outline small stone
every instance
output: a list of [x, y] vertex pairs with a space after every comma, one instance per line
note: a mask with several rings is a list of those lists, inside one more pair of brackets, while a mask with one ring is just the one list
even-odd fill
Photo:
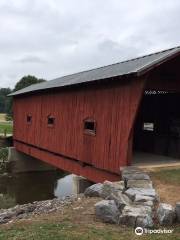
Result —
[[180, 202], [177, 202], [175, 207], [176, 219], [177, 217], [177, 222], [180, 222]]
[[160, 224], [160, 225], [169, 226], [167, 225], [171, 226], [173, 224], [175, 217], [175, 211], [174, 209], [170, 204], [160, 203], [158, 208], [157, 210], [157, 214], [158, 220]]
[[135, 200], [135, 196], [138, 195], [140, 195], [152, 197], [156, 199], [157, 198], [158, 198], [157, 194], [155, 190], [156, 189], [151, 188], [153, 189], [139, 188], [130, 188], [126, 190], [125, 193], [128, 197], [132, 199], [133, 202]]
[[122, 179], [127, 181], [130, 180], [150, 180], [149, 174], [148, 176], [146, 173], [141, 173], [143, 172], [139, 173], [127, 174], [124, 174]]
[[111, 193], [108, 197], [107, 199], [110, 200], [114, 200], [119, 210], [122, 211], [123, 208], [127, 205], [133, 204], [132, 203], [132, 202], [130, 198], [126, 195], [121, 192], [117, 191], [119, 192], [113, 193]]
[[143, 206], [155, 207], [154, 206], [154, 202], [152, 201], [147, 201], [145, 202], [140, 202], [142, 203], [137, 202], [133, 202], [134, 205]]
[[117, 182], [112, 182], [113, 186], [116, 190], [123, 191], [125, 186], [124, 185], [124, 181], [115, 181]]
[[138, 215], [135, 213], [132, 212], [128, 214], [125, 213], [121, 215], [120, 214], [119, 222], [117, 222], [121, 225], [125, 225], [131, 227], [135, 227], [136, 221], [136, 219]]
[[110, 193], [115, 193], [119, 191], [122, 191], [124, 187], [124, 182], [114, 182], [106, 181], [103, 183], [102, 190], [100, 196], [105, 199], [110, 195], [112, 194]]
[[111, 223], [116, 223], [118, 222], [119, 214], [120, 214], [118, 209], [114, 201], [115, 200], [103, 200], [95, 204], [95, 210], [96, 216], [104, 222]]
[[139, 202], [140, 203], [148, 201], [154, 201], [154, 197], [148, 196], [137, 194], [136, 193], [134, 200], [134, 202]]
[[123, 180], [125, 180], [125, 182], [129, 180], [150, 180], [150, 178], [148, 174], [144, 172], [140, 169], [136, 167], [126, 167], [122, 169], [121, 174]]
[[152, 181], [148, 180], [128, 180], [127, 183], [127, 188], [144, 188], [151, 189], [152, 187]]
[[154, 207], [155, 199], [155, 198], [148, 196], [141, 195], [137, 194], [138, 195], [135, 195], [134, 201], [133, 203], [137, 205], [148, 206]]
[[119, 224], [122, 224], [128, 226], [135, 227], [136, 225], [136, 221], [138, 217], [142, 217], [144, 218], [146, 216], [152, 217], [152, 211], [151, 207], [145, 206], [125, 206], [119, 219]]
[[103, 184], [101, 183], [96, 183], [98, 184], [94, 184], [87, 188], [86, 189], [84, 193], [85, 196], [88, 197], [86, 196], [91, 197], [100, 197], [101, 195]]
[[147, 215], [148, 216], [138, 216], [136, 220], [136, 227], [148, 228], [152, 228], [154, 225], [153, 220], [151, 216]]
[[16, 216], [17, 216], [21, 215], [25, 213], [25, 210], [23, 209], [18, 209], [16, 212]]

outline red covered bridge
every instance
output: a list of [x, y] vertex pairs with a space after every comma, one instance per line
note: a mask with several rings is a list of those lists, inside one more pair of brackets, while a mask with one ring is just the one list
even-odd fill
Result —
[[96, 182], [106, 180], [104, 179], [114, 180], [119, 179], [120, 171], [120, 167], [132, 164], [134, 152], [140, 151], [163, 155], [165, 156], [180, 157], [180, 112], [179, 108], [180, 98], [180, 46], [172, 49], [115, 64], [63, 77], [50, 81], [33, 85], [13, 93], [14, 101], [14, 146], [18, 150], [62, 169], [85, 177]]

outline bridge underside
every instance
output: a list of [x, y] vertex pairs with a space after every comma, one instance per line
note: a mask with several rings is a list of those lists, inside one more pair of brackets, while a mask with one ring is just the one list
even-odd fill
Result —
[[38, 148], [34, 146], [28, 145], [24, 143], [18, 141], [14, 141], [14, 145], [17, 150], [24, 153], [43, 161], [60, 169], [66, 171], [73, 173], [77, 175], [80, 175], [94, 182], [102, 182], [106, 180], [113, 181], [119, 181], [120, 179], [120, 175], [96, 168], [92, 166], [84, 165], [80, 162], [79, 161], [64, 157], [57, 154], [52, 153], [43, 149]]

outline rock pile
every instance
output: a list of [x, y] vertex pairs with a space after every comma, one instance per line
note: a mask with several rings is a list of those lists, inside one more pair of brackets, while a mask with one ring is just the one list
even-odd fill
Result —
[[159, 197], [153, 186], [152, 182], [148, 174], [137, 168], [133, 167], [127, 167], [122, 170], [122, 181], [116, 182], [112, 182], [106, 181], [102, 184], [103, 183], [98, 183], [88, 187], [84, 193], [85, 196], [94, 197], [100, 197], [105, 199], [95, 204], [95, 212], [97, 217], [103, 221], [106, 222], [125, 225], [134, 227], [138, 227], [153, 228], [155, 221], [153, 220], [157, 219], [160, 225], [171, 225], [175, 220], [176, 217], [179, 222], [180, 218], [180, 203], [176, 203], [176, 211], [172, 206], [168, 204], [159, 203]]
[[70, 197], [67, 197], [63, 199], [58, 199], [56, 198], [51, 200], [39, 201], [35, 201], [35, 202], [22, 205], [16, 205], [15, 207], [7, 209], [0, 209], [0, 224], [2, 224], [14, 221], [20, 219], [26, 219], [34, 215], [40, 215], [40, 214], [53, 212], [58, 210], [63, 209], [63, 207], [70, 204], [77, 199], [73, 196]]

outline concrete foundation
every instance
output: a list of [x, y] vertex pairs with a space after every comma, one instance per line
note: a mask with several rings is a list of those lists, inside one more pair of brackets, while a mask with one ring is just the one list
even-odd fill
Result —
[[166, 156], [154, 154], [143, 152], [135, 152], [133, 158], [132, 162], [132, 166], [135, 166], [142, 169], [147, 170], [147, 169], [150, 170], [155, 168], [170, 167], [180, 167], [180, 159]]
[[90, 181], [87, 179], [81, 176], [73, 175], [73, 192], [77, 194], [84, 193], [85, 189], [92, 185], [93, 184], [95, 184], [91, 181]]
[[14, 173], [34, 172], [37, 171], [51, 171], [56, 169], [54, 167], [39, 160], [23, 153], [18, 151], [17, 151], [15, 147], [9, 147], [8, 160], [8, 171]]

